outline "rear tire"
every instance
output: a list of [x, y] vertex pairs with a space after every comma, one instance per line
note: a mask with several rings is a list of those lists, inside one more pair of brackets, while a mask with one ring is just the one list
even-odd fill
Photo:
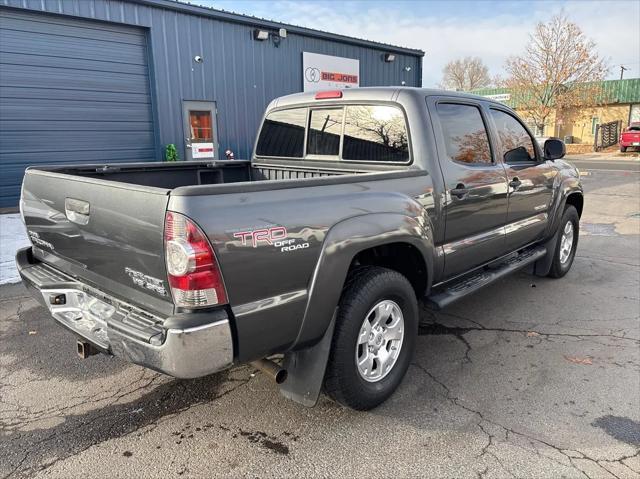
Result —
[[366, 266], [353, 271], [348, 278], [339, 303], [334, 335], [324, 383], [325, 392], [336, 401], [345, 406], [358, 410], [369, 410], [384, 402], [396, 389], [405, 375], [414, 352], [418, 326], [418, 308], [415, 293], [409, 281], [396, 271], [374, 266]]
[[579, 217], [576, 208], [569, 204], [565, 209], [559, 227], [560, 229], [554, 253], [552, 265], [548, 276], [554, 278], [560, 278], [567, 274], [571, 267], [574, 259], [578, 243], [579, 229]]
[[622, 152], [626, 152], [627, 148], [628, 147], [622, 146], [620, 146], [620, 151]]

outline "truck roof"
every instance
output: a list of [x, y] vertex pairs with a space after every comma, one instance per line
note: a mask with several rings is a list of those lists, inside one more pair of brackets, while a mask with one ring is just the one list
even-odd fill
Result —
[[[350, 101], [378, 100], [383, 101], [392, 101], [396, 99], [400, 92], [406, 93], [419, 97], [423, 97], [435, 95], [444, 95], [452, 97], [466, 98], [491, 102], [502, 105], [502, 104], [486, 97], [464, 92], [436, 89], [414, 87], [398, 86], [384, 86], [382, 87], [366, 87], [348, 88], [340, 90], [342, 94], [341, 100]], [[318, 92], [314, 91], [312, 92], [297, 93], [277, 98], [269, 105], [268, 109], [291, 105], [316, 102], [315, 96]]]

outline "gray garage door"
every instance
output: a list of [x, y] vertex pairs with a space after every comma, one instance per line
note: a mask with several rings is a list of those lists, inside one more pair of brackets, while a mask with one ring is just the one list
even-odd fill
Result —
[[152, 160], [155, 156], [154, 139], [145, 36], [144, 30], [130, 27], [0, 8], [0, 207], [17, 205], [24, 168], [30, 165], [75, 162], [115, 162]]

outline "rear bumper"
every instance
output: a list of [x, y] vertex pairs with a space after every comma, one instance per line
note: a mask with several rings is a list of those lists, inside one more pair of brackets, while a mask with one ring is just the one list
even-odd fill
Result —
[[[16, 261], [19, 273], [26, 287], [37, 300], [48, 309], [55, 320], [98, 349], [126, 360], [178, 378], [191, 378], [204, 376], [230, 367], [233, 362], [233, 341], [228, 317], [224, 309], [163, 318], [105, 294], [33, 258], [30, 247], [18, 251]], [[53, 304], [56, 297], [60, 299], [59, 304]]]

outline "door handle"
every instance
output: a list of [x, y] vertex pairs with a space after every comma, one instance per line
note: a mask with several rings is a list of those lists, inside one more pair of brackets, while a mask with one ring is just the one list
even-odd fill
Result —
[[86, 201], [67, 197], [65, 200], [65, 212], [67, 219], [75, 223], [82, 225], [88, 224], [90, 216], [90, 203]]
[[516, 177], [514, 177], [509, 184], [510, 188], [511, 187], [515, 190], [521, 186], [522, 184], [522, 182]]
[[450, 190], [450, 194], [460, 199], [464, 198], [469, 192], [469, 190], [463, 185], [465, 184], [458, 183], [455, 188]]

